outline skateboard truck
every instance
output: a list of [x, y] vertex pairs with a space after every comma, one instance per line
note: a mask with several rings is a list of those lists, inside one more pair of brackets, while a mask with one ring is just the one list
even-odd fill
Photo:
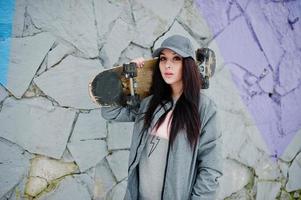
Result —
[[202, 89], [208, 89], [209, 87], [209, 78], [212, 77], [215, 71], [216, 62], [215, 55], [214, 51], [208, 48], [201, 48], [196, 50], [196, 62], [198, 67], [199, 67], [202, 83]]
[[124, 77], [128, 79], [129, 79], [130, 83], [129, 90], [130, 88], [130, 96], [127, 96], [127, 104], [132, 107], [136, 107], [138, 106], [140, 102], [139, 95], [137, 95], [135, 91], [136, 85], [135, 77], [137, 77], [137, 68], [136, 63], [131, 63], [127, 64], [123, 64], [123, 70], [122, 75], [126, 76]]

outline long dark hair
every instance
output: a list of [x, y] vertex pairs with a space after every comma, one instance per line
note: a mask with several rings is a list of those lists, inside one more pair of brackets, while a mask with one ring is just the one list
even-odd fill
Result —
[[[198, 111], [199, 103], [199, 98], [200, 94], [201, 84], [200, 74], [197, 66], [195, 62], [192, 58], [188, 57], [189, 58], [183, 58], [182, 63], [183, 64], [182, 71], [183, 88], [183, 92], [177, 101], [173, 111], [170, 131], [169, 140], [172, 146], [177, 135], [181, 129], [186, 129], [187, 137], [188, 140], [192, 149], [194, 149], [197, 142], [199, 136], [200, 124], [200, 116]], [[153, 73], [152, 81], [151, 92], [153, 96], [150, 102], [144, 118], [144, 130], [147, 130], [151, 125], [151, 123], [155, 114], [155, 111], [158, 106], [165, 106], [163, 105], [170, 101], [173, 105], [172, 94], [172, 90], [170, 86], [164, 80], [160, 72], [159, 65], [159, 58]], [[158, 128], [163, 122], [167, 114], [172, 108], [171, 106], [170, 109], [165, 111], [165, 112], [159, 119], [156, 123], [155, 127]]]

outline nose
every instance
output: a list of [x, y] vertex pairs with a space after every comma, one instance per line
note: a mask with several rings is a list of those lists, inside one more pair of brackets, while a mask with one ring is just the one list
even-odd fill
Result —
[[166, 66], [165, 67], [169, 69], [171, 68], [171, 64], [172, 64], [170, 60], [168, 59], [166, 63]]

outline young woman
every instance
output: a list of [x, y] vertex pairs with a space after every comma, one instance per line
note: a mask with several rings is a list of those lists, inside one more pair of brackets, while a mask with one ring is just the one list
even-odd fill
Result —
[[[128, 184], [125, 199], [129, 200], [178, 200], [215, 199], [219, 183], [219, 178], [222, 174], [221, 163], [221, 133], [217, 126], [217, 113], [215, 103], [200, 92], [201, 85], [199, 72], [194, 59], [194, 51], [188, 38], [179, 35], [175, 35], [164, 40], [160, 48], [154, 51], [153, 56], [159, 58], [153, 74], [151, 91], [151, 95], [142, 101], [139, 108], [119, 107], [102, 108], [102, 114], [105, 119], [119, 121], [135, 121], [130, 151], [128, 173]], [[144, 58], [138, 58], [131, 61], [136, 63], [138, 67], [143, 67]]]

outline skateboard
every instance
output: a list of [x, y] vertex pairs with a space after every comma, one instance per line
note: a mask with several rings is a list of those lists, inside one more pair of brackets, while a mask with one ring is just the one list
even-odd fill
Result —
[[216, 57], [214, 51], [208, 48], [200, 48], [196, 50], [196, 63], [199, 68], [201, 81], [202, 83], [202, 89], [208, 89], [209, 87], [209, 78], [210, 78], [214, 75], [216, 66]]
[[[88, 91], [89, 89], [89, 94], [93, 102], [101, 106], [110, 106], [117, 105], [126, 106], [126, 105], [134, 107], [138, 105], [141, 100], [150, 95], [150, 90], [152, 79], [153, 69], [158, 61], [156, 57], [155, 59], [145, 60], [143, 68], [137, 68], [135, 63], [128, 63], [105, 70], [96, 75], [89, 84]], [[214, 51], [208, 48], [201, 48], [196, 50], [196, 63], [198, 67], [200, 72], [200, 76], [202, 84], [202, 89], [209, 89], [209, 78], [212, 77], [215, 71], [216, 64], [216, 60]]]

